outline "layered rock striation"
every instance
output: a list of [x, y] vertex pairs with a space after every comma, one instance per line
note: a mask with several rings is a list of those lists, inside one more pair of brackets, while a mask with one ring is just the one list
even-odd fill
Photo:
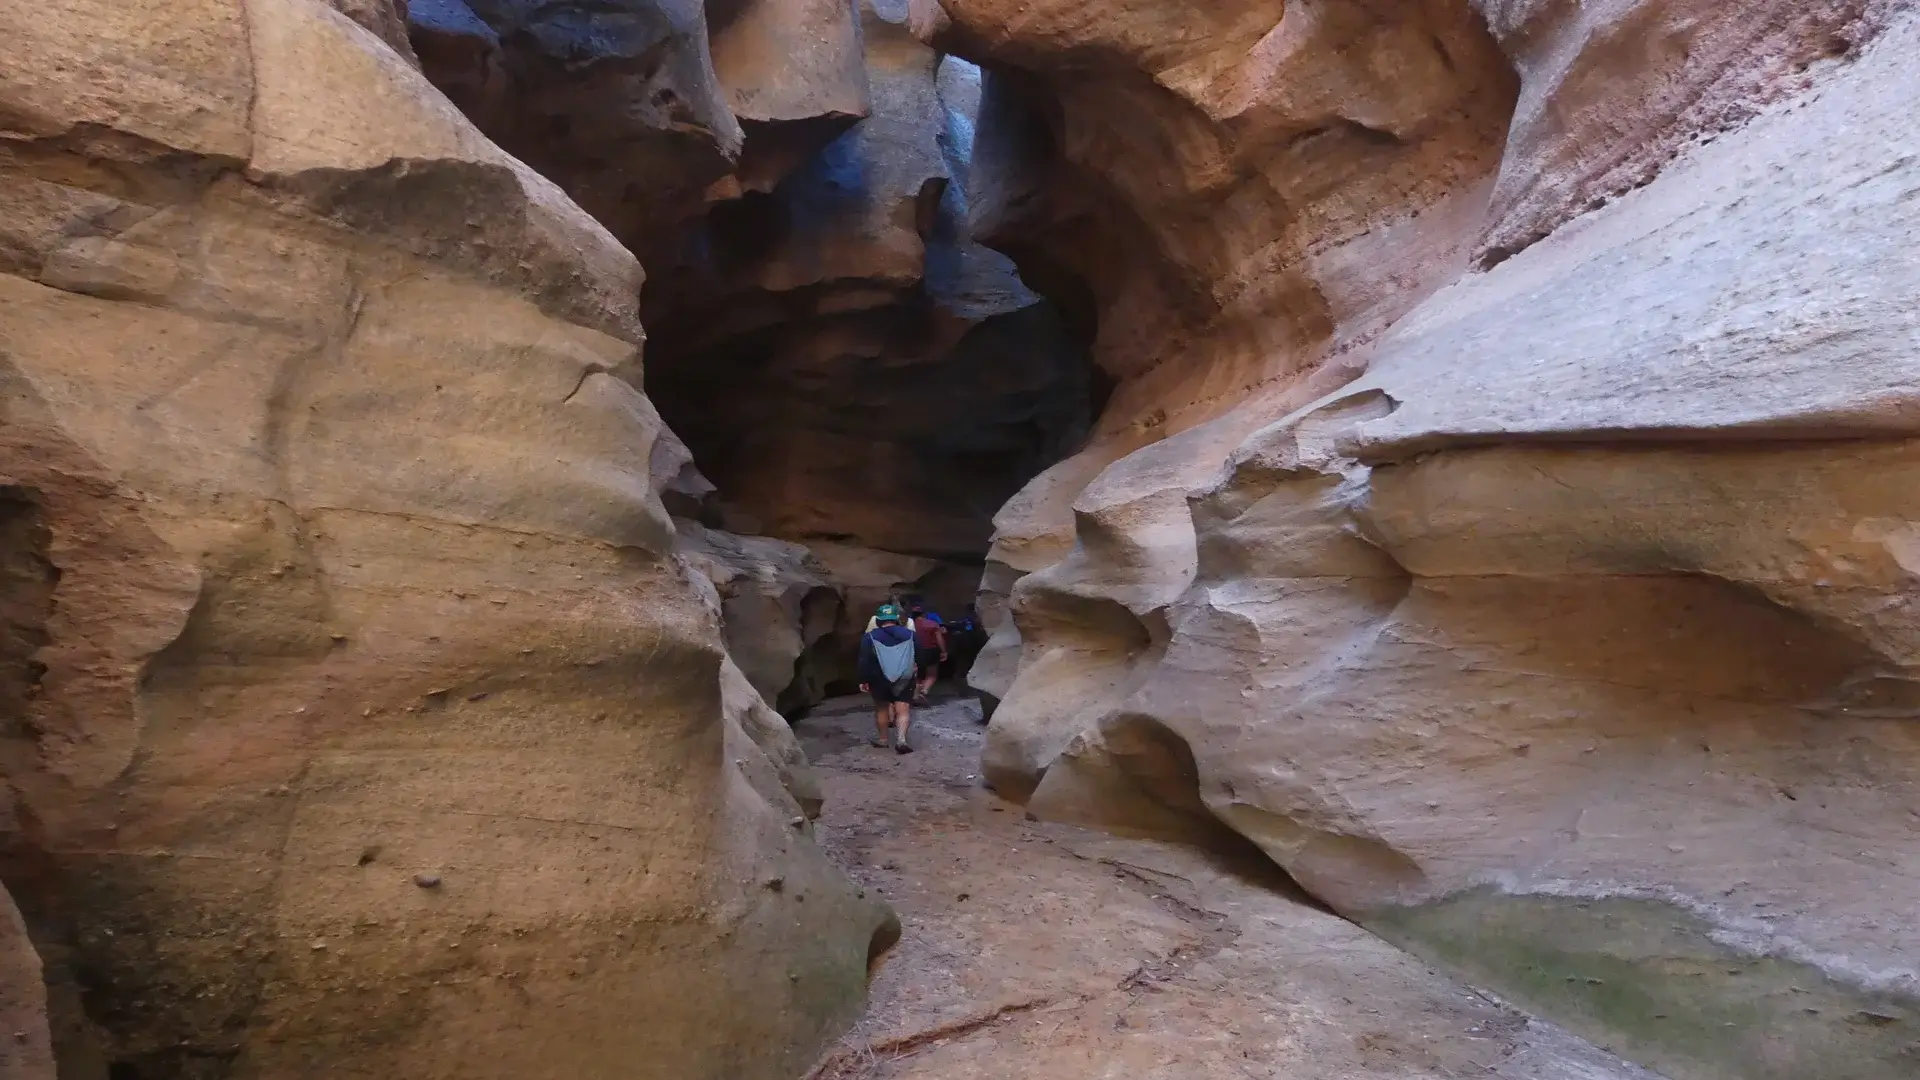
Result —
[[[1421, 4], [1388, 13], [1346, 3], [1234, 4], [1204, 19], [1155, 7], [946, 0], [917, 6], [916, 25], [936, 43], [993, 66], [974, 178], [976, 222], [1027, 267], [1092, 295], [1100, 318], [1095, 358], [1119, 383], [1089, 448], [1050, 470], [1000, 512], [986, 587], [1006, 608], [975, 682], [1003, 700], [989, 731], [986, 775], [1041, 816], [1211, 844], [1247, 838], [1333, 907], [1676, 1078], [1904, 1077], [1920, 1017], [1920, 925], [1906, 901], [1920, 873], [1907, 837], [1920, 817], [1905, 469], [1912, 450], [1915, 264], [1905, 254], [1917, 154], [1908, 114], [1920, 24], [1908, 4]], [[1134, 230], [1119, 248], [1094, 249], [1094, 220]]]
[[[624, 1076], [638, 1063], [672, 1077], [790, 1077], [859, 1009], [869, 964], [896, 931], [889, 914], [824, 863], [807, 834], [816, 798], [793, 740], [724, 651], [717, 592], [683, 557], [654, 476], [662, 424], [640, 386], [639, 264], [553, 182], [497, 147], [430, 85], [399, 42], [316, 0], [114, 3], [0, 6], [0, 192], [0, 706], [0, 872], [43, 959], [55, 1050], [66, 1067], [128, 1077]], [[0, 1006], [15, 1016], [30, 949], [0, 921]], [[26, 1024], [5, 1060], [32, 1070], [44, 1045]]]

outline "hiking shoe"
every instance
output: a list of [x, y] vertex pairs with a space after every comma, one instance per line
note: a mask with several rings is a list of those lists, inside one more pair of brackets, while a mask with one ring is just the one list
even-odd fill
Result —
[[870, 741], [870, 745], [876, 748], [887, 748], [890, 744], [890, 740], [875, 736]]
[[912, 753], [914, 748], [910, 744], [905, 737], [901, 737], [895, 742], [894, 747], [895, 752], [902, 755]]

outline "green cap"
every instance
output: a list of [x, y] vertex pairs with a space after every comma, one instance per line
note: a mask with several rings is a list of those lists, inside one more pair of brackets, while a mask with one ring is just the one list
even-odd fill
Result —
[[900, 613], [898, 608], [892, 604], [882, 604], [875, 613], [876, 620], [882, 622], [891, 621], [896, 622], [900, 621]]

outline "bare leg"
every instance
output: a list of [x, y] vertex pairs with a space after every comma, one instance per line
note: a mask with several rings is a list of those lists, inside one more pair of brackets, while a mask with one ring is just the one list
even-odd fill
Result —
[[876, 703], [875, 708], [875, 717], [877, 733], [872, 745], [883, 747], [889, 745], [889, 727], [893, 710], [896, 706], [891, 703]]
[[906, 702], [896, 702], [892, 704], [893, 720], [898, 730], [898, 739], [895, 745], [895, 750], [899, 753], [910, 753], [913, 749], [909, 741], [910, 713], [910, 704]]

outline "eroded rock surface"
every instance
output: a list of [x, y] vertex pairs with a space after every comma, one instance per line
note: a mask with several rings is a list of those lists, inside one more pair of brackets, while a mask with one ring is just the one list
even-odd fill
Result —
[[830, 638], [844, 620], [841, 588], [829, 577], [826, 568], [803, 546], [766, 537], [735, 535], [683, 520], [677, 522], [680, 551], [711, 581], [718, 591], [728, 651], [759, 695], [782, 711], [796, 711], [821, 700], [838, 662], [838, 643]]
[[[386, 40], [318, 0], [102, 3], [0, 4], [0, 183], [8, 209], [0, 237], [0, 773], [7, 785], [3, 873], [47, 962], [73, 1053], [120, 1077], [494, 1077], [627, 1075], [636, 1061], [671, 1077], [789, 1077], [858, 1011], [871, 951], [889, 940], [891, 917], [819, 858], [804, 821], [816, 803], [791, 738], [724, 653], [712, 587], [690, 576], [652, 475], [661, 422], [639, 389], [638, 264], [555, 185], [492, 144]], [[20, 969], [17, 934], [0, 952], [10, 996]]]
[[974, 783], [982, 731], [973, 702], [940, 698], [932, 709], [916, 709], [919, 750], [905, 759], [866, 744], [870, 713], [862, 699], [829, 701], [801, 730], [829, 797], [819, 828], [823, 845], [861, 884], [900, 909], [906, 932], [876, 980], [870, 1013], [823, 1058], [808, 1080], [1003, 1080], [1007, 1078], [1184, 1080], [1242, 1077], [1270, 1080], [1482, 1076], [1510, 1080], [1659, 1080], [1549, 1023], [1469, 990], [1353, 924], [1307, 904], [1255, 853], [1225, 855], [1024, 819], [1019, 809]]
[[1079, 443], [1103, 392], [1086, 359], [1086, 327], [1025, 287], [1007, 257], [975, 243], [967, 232], [964, 186], [979, 99], [979, 72], [916, 41], [900, 0], [714, 0], [703, 5], [657, 0], [532, 5], [502, 0], [423, 0], [409, 9], [412, 41], [426, 72], [488, 135], [559, 185], [641, 256], [652, 276], [644, 298], [651, 345], [647, 388], [719, 490], [718, 513], [701, 519], [733, 532], [846, 543], [940, 558], [977, 560], [988, 544], [992, 513], [1027, 480]]
[[678, 222], [699, 211], [706, 188], [729, 173], [745, 138], [713, 62], [706, 9], [701, 0], [408, 0], [409, 35], [425, 72], [488, 138], [557, 184], [624, 243], [652, 261], [649, 246], [663, 242]]
[[[1224, 822], [1334, 907], [1671, 1076], [1709, 1080], [1907, 1076], [1920, 1052], [1920, 921], [1906, 902], [1920, 874], [1909, 837], [1920, 815], [1920, 742], [1913, 724], [1912, 576], [1905, 553], [1918, 281], [1905, 251], [1919, 148], [1908, 120], [1920, 32], [1909, 4], [1424, 4], [1387, 14], [1344, 3], [1240, 4], [1176, 24], [1170, 7], [945, 1], [917, 6], [920, 31], [970, 57], [999, 64], [975, 161], [976, 210], [1037, 285], [1050, 272], [1091, 291], [1101, 314], [1096, 360], [1120, 382], [1092, 445], [1045, 474], [1000, 512], [986, 587], [1008, 607], [975, 682], [1000, 698], [984, 756], [988, 778], [1042, 816], [1203, 843]], [[1146, 239], [1087, 266], [1090, 221], [1119, 216]], [[1156, 305], [1138, 280], [1183, 281], [1196, 306]]]
[[[675, 254], [658, 264], [645, 298], [651, 344], [648, 389], [728, 503], [760, 531], [805, 543], [824, 541], [937, 558], [978, 558], [988, 544], [992, 513], [1028, 479], [1076, 445], [1090, 419], [1095, 393], [1082, 338], [1058, 308], [1027, 289], [1006, 257], [976, 244], [967, 233], [963, 178], [970, 162], [980, 83], [972, 65], [947, 60], [910, 36], [901, 4], [861, 4], [867, 117], [806, 156], [770, 151], [788, 166], [770, 183], [752, 131], [731, 190], [692, 225]], [[842, 116], [848, 106], [820, 107], [822, 117]]]

